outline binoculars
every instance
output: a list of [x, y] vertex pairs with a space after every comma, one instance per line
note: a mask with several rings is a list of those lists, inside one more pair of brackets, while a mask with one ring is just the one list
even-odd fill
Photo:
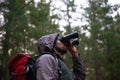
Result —
[[67, 46], [71, 45], [69, 44], [72, 43], [74, 45], [78, 45], [79, 43], [79, 42], [76, 38], [80, 37], [79, 36], [77, 32], [73, 32], [75, 33], [72, 33], [60, 38], [60, 41]]

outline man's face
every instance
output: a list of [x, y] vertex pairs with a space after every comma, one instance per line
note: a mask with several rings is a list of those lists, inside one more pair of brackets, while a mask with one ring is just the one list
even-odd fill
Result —
[[62, 54], [63, 54], [67, 53], [67, 49], [65, 45], [59, 40], [57, 40], [56, 44], [55, 49]]

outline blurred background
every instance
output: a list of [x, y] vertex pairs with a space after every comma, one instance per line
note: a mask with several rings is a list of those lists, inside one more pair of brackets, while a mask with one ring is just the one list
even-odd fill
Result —
[[[9, 80], [8, 67], [8, 63], [10, 58], [16, 54], [22, 52], [28, 53], [32, 56], [34, 56], [38, 54], [37, 47], [37, 40], [43, 35], [51, 33], [58, 33], [61, 35], [66, 35], [73, 32], [77, 31], [79, 34], [79, 40], [80, 44], [77, 47], [81, 56], [86, 69], [86, 80], [120, 80], [120, 0], [0, 0], [0, 80]], [[67, 54], [63, 56], [63, 57], [70, 69], [72, 67], [71, 62], [71, 55]]]

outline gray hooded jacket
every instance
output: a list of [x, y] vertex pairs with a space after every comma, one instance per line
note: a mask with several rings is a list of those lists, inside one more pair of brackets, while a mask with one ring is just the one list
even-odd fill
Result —
[[[36, 79], [39, 80], [60, 80], [58, 72], [58, 60], [57, 60], [50, 54], [45, 54], [43, 55], [38, 58], [37, 57], [36, 64]], [[59, 35], [55, 33], [54, 34], [46, 35], [47, 36], [42, 36], [38, 41], [38, 49], [39, 53], [51, 52], [53, 49], [56, 43], [57, 38], [58, 40]], [[73, 72], [73, 78], [69, 80], [84, 80], [85, 78], [84, 68], [80, 57], [73, 57], [73, 69], [72, 74]]]

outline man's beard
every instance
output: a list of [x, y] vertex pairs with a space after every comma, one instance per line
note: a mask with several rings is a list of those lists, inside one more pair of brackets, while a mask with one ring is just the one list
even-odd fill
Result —
[[62, 49], [62, 48], [56, 46], [55, 49], [59, 52], [60, 52], [62, 56], [64, 54], [68, 52], [67, 51], [66, 49]]

